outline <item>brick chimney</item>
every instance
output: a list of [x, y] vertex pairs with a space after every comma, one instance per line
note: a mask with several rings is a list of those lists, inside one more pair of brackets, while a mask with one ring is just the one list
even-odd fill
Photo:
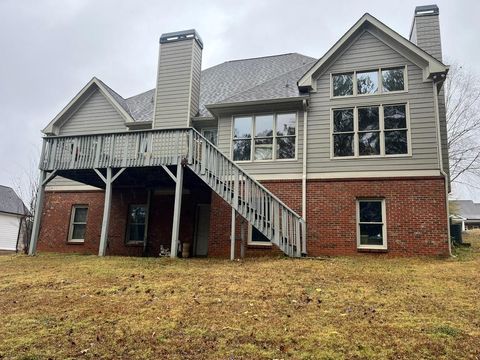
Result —
[[153, 128], [177, 128], [190, 126], [191, 122], [191, 118], [197, 114], [199, 105], [201, 64], [203, 43], [200, 37], [196, 31], [193, 29], [182, 31], [162, 34], [160, 38], [160, 46], [155, 103], [155, 110]]
[[439, 17], [439, 9], [437, 5], [416, 6], [409, 39], [418, 46], [437, 59], [437, 60], [442, 61], [442, 54], [440, 30]]

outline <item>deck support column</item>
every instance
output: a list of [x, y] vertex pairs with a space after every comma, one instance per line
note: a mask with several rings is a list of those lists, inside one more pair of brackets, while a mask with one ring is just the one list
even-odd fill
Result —
[[109, 227], [112, 192], [112, 170], [110, 167], [106, 169], [106, 176], [105, 181], [106, 187], [105, 191], [104, 208], [103, 214], [101, 234], [99, 248], [98, 256], [105, 256], [106, 252], [108, 237], [108, 233]]
[[232, 208], [231, 217], [231, 245], [230, 260], [234, 260], [235, 258], [235, 231], [236, 225], [235, 227], [236, 213], [235, 208]]
[[174, 211], [173, 218], [172, 230], [171, 247], [171, 258], [177, 258], [179, 239], [180, 222], [181, 210], [182, 197], [183, 185], [183, 171], [184, 171], [181, 159], [178, 159], [176, 175], [174, 181], [176, 182], [175, 191]]
[[106, 171], [106, 176], [104, 176], [98, 169], [94, 168], [94, 170], [101, 179], [106, 185], [105, 191], [104, 208], [100, 241], [99, 247], [98, 256], [105, 256], [108, 242], [108, 234], [110, 218], [110, 213], [112, 198], [112, 185], [115, 180], [127, 169], [122, 167], [114, 176], [112, 173], [112, 168], [107, 166]]
[[34, 219], [28, 253], [31, 256], [36, 254], [36, 250], [39, 234], [44, 199], [45, 187], [44, 183], [47, 174], [46, 171], [40, 170], [39, 182], [35, 204], [35, 210]]

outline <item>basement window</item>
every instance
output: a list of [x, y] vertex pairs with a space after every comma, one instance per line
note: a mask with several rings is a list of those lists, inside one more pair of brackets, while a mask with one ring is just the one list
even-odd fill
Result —
[[129, 205], [127, 230], [126, 243], [129, 244], [140, 244], [144, 242], [146, 233], [147, 206], [142, 204], [143, 205]]
[[251, 225], [250, 225], [249, 229], [248, 240], [248, 244], [251, 245], [265, 246], [269, 246], [271, 245], [271, 241], [257, 229]]
[[385, 215], [385, 199], [362, 199], [357, 201], [357, 247], [360, 249], [380, 249], [384, 250], [387, 249], [387, 243]]
[[85, 238], [87, 219], [88, 210], [88, 206], [84, 205], [73, 205], [71, 213], [71, 217], [69, 231], [68, 242], [73, 243], [83, 243]]

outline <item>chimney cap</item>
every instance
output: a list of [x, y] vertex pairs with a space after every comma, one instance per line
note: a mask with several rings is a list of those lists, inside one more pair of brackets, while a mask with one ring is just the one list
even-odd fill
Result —
[[201, 49], [203, 49], [203, 43], [199, 35], [195, 29], [188, 29], [190, 30], [185, 30], [167, 33], [162, 34], [160, 37], [160, 44], [163, 44], [173, 42], [183, 41], [193, 39], [197, 42]]
[[433, 4], [431, 5], [417, 6], [415, 9], [415, 17], [422, 16], [426, 16], [439, 15], [439, 9], [437, 5]]

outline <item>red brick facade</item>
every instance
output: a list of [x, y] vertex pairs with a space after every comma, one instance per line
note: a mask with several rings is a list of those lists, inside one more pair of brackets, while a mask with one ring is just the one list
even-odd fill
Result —
[[[309, 256], [358, 254], [356, 239], [356, 200], [364, 198], [385, 198], [388, 251], [388, 255], [421, 255], [448, 256], [448, 243], [444, 180], [440, 178], [409, 179], [321, 180], [310, 180], [307, 185], [307, 250]], [[40, 251], [74, 252], [96, 254], [98, 250], [103, 210], [103, 192], [48, 192], [46, 198], [38, 247]], [[196, 204], [211, 202], [210, 229], [208, 256], [230, 257], [230, 232], [231, 208], [216, 194], [203, 191], [198, 193], [192, 192], [184, 196], [182, 207], [180, 241], [193, 243]], [[142, 256], [143, 246], [125, 245], [128, 204], [146, 203], [147, 191], [140, 189], [114, 190], [107, 254]], [[154, 194], [152, 198], [150, 213], [147, 255], [157, 256], [161, 245], [170, 246], [171, 228], [173, 213], [173, 195]], [[301, 181], [270, 181], [262, 183], [296, 212], [301, 213]], [[89, 206], [87, 226], [84, 244], [69, 244], [67, 240], [72, 204], [85, 204]], [[276, 247], [246, 246], [246, 256], [255, 256], [281, 254]], [[237, 218], [236, 255], [240, 255], [240, 228], [241, 218]]]

